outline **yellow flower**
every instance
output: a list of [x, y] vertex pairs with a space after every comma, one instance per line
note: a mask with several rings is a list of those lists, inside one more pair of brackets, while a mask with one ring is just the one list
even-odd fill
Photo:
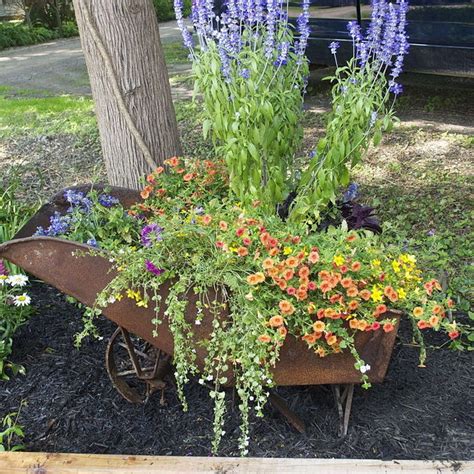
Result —
[[405, 290], [403, 288], [399, 288], [397, 291], [399, 298], [400, 299], [406, 299], [407, 294]]
[[400, 257], [401, 261], [408, 264], [413, 265], [417, 264], [416, 263], [416, 259], [415, 256], [407, 254], [402, 254]]
[[293, 251], [291, 247], [285, 247], [283, 251], [284, 256], [285, 255], [288, 255], [292, 253], [292, 251]]
[[139, 308], [140, 307], [148, 308], [148, 304], [147, 301], [144, 300], [138, 301], [138, 299], [136, 304]]
[[375, 286], [373, 286], [371, 292], [371, 297], [374, 302], [379, 302], [383, 301], [383, 293], [379, 287]]
[[135, 299], [137, 302], [141, 300], [141, 296], [139, 292], [138, 291], [134, 291], [130, 289], [127, 289], [126, 293], [129, 299]]
[[116, 294], [112, 296], [118, 301], [121, 301], [123, 299], [123, 295], [119, 293], [120, 294]]
[[399, 262], [397, 260], [393, 260], [392, 263], [392, 267], [395, 272], [398, 273], [401, 271], [401, 267]]
[[371, 261], [371, 263], [373, 267], [377, 267], [381, 265], [381, 261], [377, 259], [375, 259]]
[[236, 252], [237, 252], [239, 248], [237, 247], [229, 247], [229, 249], [230, 251], [235, 253]]
[[340, 255], [336, 255], [335, 257], [334, 255], [333, 262], [338, 266], [344, 265], [345, 261], [344, 257]]

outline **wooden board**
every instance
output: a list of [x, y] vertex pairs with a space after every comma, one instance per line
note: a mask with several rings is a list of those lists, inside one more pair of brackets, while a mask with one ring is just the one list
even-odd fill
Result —
[[474, 474], [474, 461], [388, 461], [366, 460], [304, 459], [288, 458], [284, 459], [272, 458], [244, 458], [140, 456], [79, 454], [41, 453], [0, 453], [0, 474], [93, 474], [97, 473], [106, 474], [201, 473], [230, 474], [239, 473], [265, 473], [278, 474], [282, 473], [303, 474], [313, 473], [330, 474], [390, 474], [394, 473], [415, 474], [442, 474], [447, 473]]

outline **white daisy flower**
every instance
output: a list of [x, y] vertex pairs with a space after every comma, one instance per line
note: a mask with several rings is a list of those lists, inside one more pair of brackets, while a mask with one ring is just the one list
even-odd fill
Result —
[[28, 281], [28, 277], [25, 275], [20, 274], [16, 275], [10, 275], [7, 279], [7, 283], [11, 285], [12, 286], [18, 286], [22, 287], [26, 285]]
[[24, 293], [21, 295], [15, 296], [13, 300], [14, 300], [14, 305], [18, 307], [27, 306], [31, 303], [31, 298], [25, 293]]

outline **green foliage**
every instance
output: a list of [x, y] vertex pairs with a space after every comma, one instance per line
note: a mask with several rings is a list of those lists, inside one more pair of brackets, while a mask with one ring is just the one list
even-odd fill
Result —
[[0, 452], [11, 451], [19, 451], [24, 449], [23, 444], [15, 444], [25, 436], [23, 428], [18, 422], [21, 413], [21, 409], [26, 405], [26, 401], [23, 399], [18, 410], [19, 411], [8, 414], [3, 418], [2, 423], [4, 430], [0, 432]]
[[79, 33], [77, 25], [75, 21], [67, 21], [62, 23], [62, 37], [66, 37], [65, 38], [77, 36], [79, 35]]
[[[21, 187], [21, 178], [15, 171], [11, 171], [8, 175], [3, 177], [0, 181], [0, 244], [12, 239], [17, 232], [23, 227], [36, 210], [37, 206], [32, 206], [19, 199], [17, 195]], [[8, 263], [7, 268], [14, 273], [18, 273], [18, 268]]]
[[325, 135], [319, 141], [316, 148], [315, 155], [304, 172], [298, 185], [298, 195], [290, 212], [290, 219], [294, 221], [305, 220], [310, 223], [318, 223], [322, 213], [330, 203], [335, 204], [340, 188], [349, 184], [351, 168], [359, 163], [363, 153], [367, 148], [371, 140], [375, 146], [380, 143], [383, 131], [390, 130], [392, 126], [392, 110], [385, 105], [390, 97], [385, 76], [379, 65], [368, 64], [362, 69], [357, 66], [356, 60], [352, 59], [347, 66], [338, 68], [334, 77], [326, 78], [335, 83], [332, 90], [332, 111], [328, 118]]
[[[30, 305], [30, 297], [24, 292], [22, 287], [11, 282], [6, 275], [0, 275], [0, 380], [9, 380], [9, 374], [15, 375], [19, 373], [24, 373], [24, 368], [7, 360], [12, 351], [13, 337], [18, 328], [27, 321], [32, 312]], [[18, 303], [22, 304], [23, 299], [25, 302], [25, 306], [19, 306]], [[26, 277], [19, 275], [26, 281]]]
[[[22, 367], [7, 361], [7, 357], [11, 354], [14, 333], [27, 319], [31, 312], [29, 304], [25, 306], [16, 306], [13, 299], [22, 294], [23, 290], [19, 287], [8, 283], [7, 277], [0, 272], [0, 379], [8, 379], [7, 369], [14, 375], [24, 371]], [[35, 207], [23, 203], [17, 197], [17, 193], [21, 185], [19, 176], [12, 173], [0, 180], [0, 243], [10, 240], [21, 228], [35, 211]], [[9, 263], [0, 260], [0, 264], [11, 274], [19, 274], [19, 268]]]
[[[175, 19], [175, 14], [173, 4], [173, 0], [153, 0], [153, 2], [159, 22], [163, 22], [173, 20]], [[183, 16], [189, 16], [191, 12], [191, 0], [183, 0]]]
[[0, 50], [3, 49], [16, 46], [22, 46], [40, 43], [58, 38], [58, 34], [55, 30], [48, 29], [42, 26], [36, 26], [31, 28], [25, 25], [18, 24], [2, 23], [0, 21]]
[[[247, 207], [255, 200], [261, 201], [268, 212], [273, 213], [276, 205], [282, 201], [294, 186], [294, 156], [304, 134], [301, 125], [304, 79], [309, 70], [305, 61], [298, 65], [298, 57], [293, 53], [289, 53], [288, 64], [276, 68], [263, 53], [264, 34], [257, 39], [246, 40], [245, 35], [250, 31], [244, 31], [242, 41], [245, 45], [231, 64], [231, 70], [227, 79], [221, 72], [221, 59], [215, 43], [209, 44], [207, 49], [194, 53], [193, 70], [196, 78], [195, 91], [203, 95], [205, 118], [203, 125], [204, 138], [210, 135], [216, 147], [216, 155], [224, 157], [229, 171], [231, 192]], [[281, 25], [276, 35], [281, 42], [293, 43], [293, 32]], [[248, 72], [248, 78], [242, 76], [241, 71]]]

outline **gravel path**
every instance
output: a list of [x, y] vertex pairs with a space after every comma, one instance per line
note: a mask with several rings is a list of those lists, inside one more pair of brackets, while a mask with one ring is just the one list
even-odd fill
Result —
[[[84, 58], [81, 47], [79, 37], [63, 39], [32, 46], [13, 48], [0, 52], [0, 85], [14, 87], [20, 89], [28, 89], [79, 95], [90, 95], [91, 91]], [[181, 35], [175, 21], [160, 23], [160, 35], [163, 42], [180, 41]], [[169, 65], [169, 75], [180, 74], [190, 69], [188, 65]]]

